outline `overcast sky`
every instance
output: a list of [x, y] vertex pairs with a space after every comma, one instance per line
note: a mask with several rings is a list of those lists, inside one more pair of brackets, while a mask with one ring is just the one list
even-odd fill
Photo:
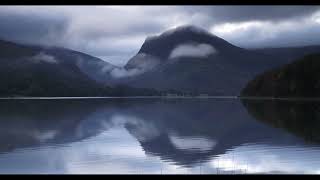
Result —
[[117, 65], [122, 65], [139, 50], [146, 37], [151, 35], [155, 35], [169, 29], [182, 25], [194, 25], [199, 26], [228, 41], [238, 46], [246, 48], [295, 46], [320, 44], [320, 6], [0, 6], [0, 38], [3, 39], [28, 43], [43, 44], [60, 46], [84, 52], [102, 59]]

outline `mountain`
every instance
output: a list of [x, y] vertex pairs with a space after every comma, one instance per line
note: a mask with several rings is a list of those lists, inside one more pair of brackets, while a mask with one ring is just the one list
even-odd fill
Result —
[[314, 46], [290, 48], [271, 48], [250, 50], [238, 47], [200, 28], [192, 26], [181, 26], [158, 35], [147, 38], [137, 54], [129, 60], [125, 67], [118, 67], [100, 59], [83, 53], [63, 48], [20, 44], [0, 40], [0, 84], [0, 96], [96, 96], [159, 95], [163, 93], [179, 93], [221, 95], [239, 95], [241, 91], [252, 78], [268, 70], [276, 68], [289, 63], [309, 52], [320, 52], [320, 46]]
[[320, 75], [319, 71], [320, 67], [320, 54], [311, 54], [313, 55], [308, 55], [289, 64], [283, 66], [263, 73], [259, 75], [249, 82], [246, 87], [242, 90], [241, 95], [244, 96], [257, 96], [280, 97], [320, 97], [320, 83], [319, 79]]
[[113, 87], [112, 88], [99, 82], [99, 78], [102, 81], [109, 71], [118, 68], [100, 59], [75, 51], [57, 47], [48, 47], [29, 45], [24, 45], [0, 40], [0, 85], [0, 96], [4, 97], [13, 96], [111, 96], [134, 95], [139, 94], [146, 95], [154, 94], [155, 90], [142, 90], [131, 88], [125, 86]]
[[252, 51], [265, 54], [267, 55], [271, 55], [282, 59], [288, 63], [292, 62], [292, 60], [294, 60], [310, 54], [319, 53], [320, 51], [320, 46], [318, 45], [312, 45], [314, 46], [309, 46], [293, 47], [289, 47], [273, 48], [269, 48], [253, 49], [249, 49]]
[[46, 144], [53, 143], [58, 144], [78, 141], [94, 135], [90, 132], [88, 127], [85, 129], [80, 129], [79, 126], [90, 114], [94, 113], [98, 107], [102, 106], [103, 100], [94, 99], [84, 101], [82, 100], [53, 100], [2, 100], [0, 103], [1, 120], [0, 143], [0, 153], [11, 151], [18, 148], [34, 147]]
[[202, 29], [192, 26], [184, 26], [170, 30], [159, 35], [147, 38], [136, 56], [129, 60], [125, 67], [128, 72], [135, 72], [137, 75], [123, 78], [119, 82], [135, 87], [153, 88], [161, 90], [173, 89], [185, 92], [191, 92], [204, 93], [212, 95], [239, 95], [240, 91], [249, 80], [256, 75], [266, 70], [285, 64], [288, 60], [281, 58], [276, 58], [272, 55], [255, 51], [252, 51], [235, 46], [228, 42]]
[[23, 45], [4, 41], [0, 41], [0, 59], [1, 63], [0, 72], [0, 84], [1, 82], [0, 92], [1, 96], [52, 96], [56, 95], [63, 96], [72, 94], [77, 95], [84, 95], [90, 93], [98, 93], [101, 89], [98, 84], [91, 80], [71, 61], [66, 61], [56, 57], [52, 54], [40, 47]]

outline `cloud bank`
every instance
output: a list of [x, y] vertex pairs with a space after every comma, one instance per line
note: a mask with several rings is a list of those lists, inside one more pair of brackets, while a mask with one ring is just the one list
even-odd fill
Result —
[[174, 27], [187, 24], [198, 26], [204, 28], [226, 40], [239, 46], [248, 48], [290, 46], [320, 44], [320, 6], [0, 6], [0, 39], [8, 40], [25, 43], [50, 45], [59, 46], [76, 50], [101, 58], [116, 65], [124, 65], [128, 59], [136, 54], [147, 36], [156, 35]]

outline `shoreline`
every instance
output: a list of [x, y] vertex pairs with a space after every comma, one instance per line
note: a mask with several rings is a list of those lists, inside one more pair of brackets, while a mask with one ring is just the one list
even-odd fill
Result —
[[268, 97], [242, 96], [244, 97], [238, 96], [187, 96], [186, 97], [180, 96], [171, 96], [173, 97], [167, 96], [121, 96], [117, 97], [107, 96], [103, 96], [99, 97], [0, 97], [0, 100], [52, 100], [59, 100], [59, 99], [63, 100], [74, 99], [237, 99], [258, 100], [275, 100], [296, 101], [320, 101], [320, 97], [318, 98], [314, 98], [294, 97]]
[[171, 97], [163, 96], [121, 96], [117, 97], [109, 96], [103, 96], [101, 97], [0, 97], [0, 100], [19, 99], [190, 99], [203, 98], [201, 99], [213, 98], [232, 99], [236, 99], [239, 97], [235, 96], [197, 96], [191, 97], [193, 96], [187, 97], [189, 96], [184, 97], [182, 96], [176, 96]]

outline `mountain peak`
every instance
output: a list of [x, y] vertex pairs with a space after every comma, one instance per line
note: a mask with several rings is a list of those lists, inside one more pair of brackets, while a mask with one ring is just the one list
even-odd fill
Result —
[[216, 36], [204, 29], [196, 26], [189, 25], [180, 26], [166, 31], [159, 35], [155, 36], [148, 37], [145, 41], [138, 53], [143, 53], [155, 56], [161, 59], [167, 59], [174, 48], [181, 45], [198, 45], [203, 44], [211, 46], [215, 49], [219, 51], [230, 51], [233, 49], [239, 49], [237, 47], [220, 38]]
[[174, 33], [188, 33], [205, 34], [215, 36], [206, 30], [200, 27], [191, 25], [182, 25], [184, 26], [179, 26], [175, 28], [171, 29], [168, 30], [163, 33], [162, 35], [168, 35]]
[[180, 26], [177, 27], [173, 28], [172, 28], [160, 34], [161, 35], [151, 36], [147, 37], [146, 41], [153, 40], [155, 40], [161, 37], [174, 35], [179, 34], [194, 34], [203, 35], [207, 35], [211, 36], [216, 37], [215, 35], [200, 27], [192, 25], [184, 25]]

